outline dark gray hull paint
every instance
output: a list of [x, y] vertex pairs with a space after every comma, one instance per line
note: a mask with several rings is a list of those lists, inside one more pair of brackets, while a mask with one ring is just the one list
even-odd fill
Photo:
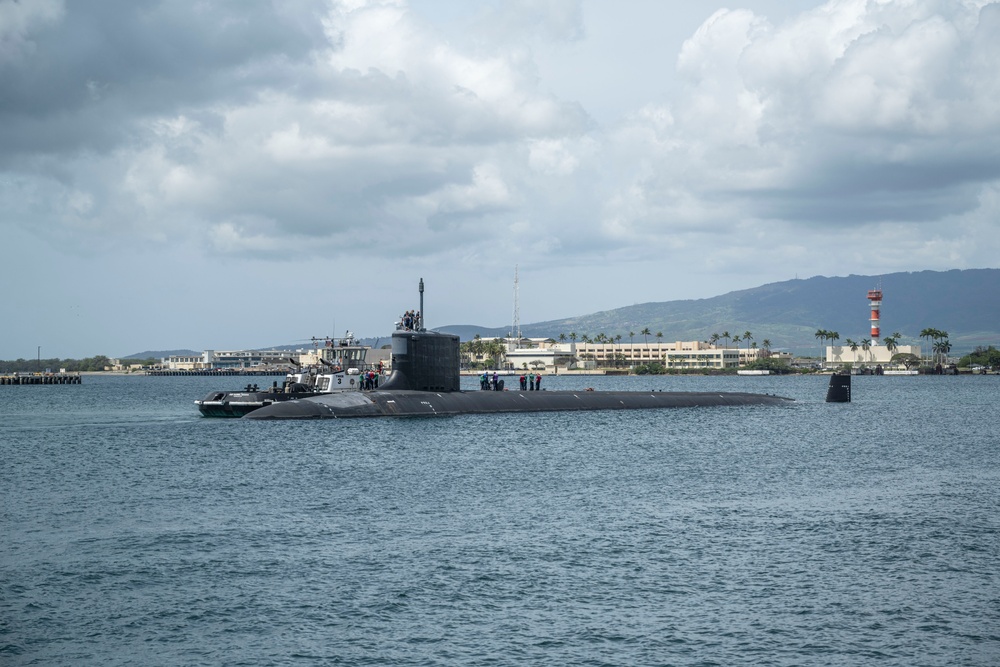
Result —
[[627, 392], [592, 391], [467, 391], [442, 392], [400, 390], [394, 391], [350, 392], [337, 393], [273, 404], [248, 413], [244, 419], [306, 419], [399, 416], [422, 416], [494, 413], [675, 408], [680, 407], [764, 405], [789, 405], [793, 400], [777, 396], [747, 393], [721, 392]]

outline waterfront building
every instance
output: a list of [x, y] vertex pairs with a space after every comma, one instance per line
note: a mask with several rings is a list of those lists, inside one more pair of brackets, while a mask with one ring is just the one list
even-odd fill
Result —
[[913, 354], [917, 359], [921, 359], [921, 347], [917, 345], [898, 345], [891, 351], [884, 345], [872, 345], [866, 351], [859, 346], [855, 351], [849, 346], [844, 345], [826, 346], [825, 362], [827, 366], [837, 366], [846, 365], [859, 367], [880, 365], [884, 366], [890, 364], [892, 357], [898, 354]]
[[[552, 372], [557, 368], [571, 370], [592, 370], [598, 368], [615, 368], [628, 369], [639, 365], [658, 363], [669, 369], [734, 369], [757, 360], [764, 355], [764, 351], [756, 348], [745, 349], [716, 346], [704, 341], [646, 342], [558, 342], [550, 338], [519, 339], [504, 339], [507, 346], [504, 368], [514, 371], [533, 370]], [[787, 362], [792, 356], [786, 352], [769, 352], [770, 357]], [[489, 361], [484, 358], [474, 361]]]
[[164, 368], [171, 370], [186, 371], [222, 369], [251, 369], [265, 367], [290, 367], [296, 364], [303, 367], [318, 366], [324, 362], [331, 366], [339, 366], [344, 368], [359, 367], [364, 363], [375, 366], [382, 362], [384, 371], [390, 367], [390, 349], [376, 350], [353, 345], [329, 345], [309, 349], [283, 350], [238, 350], [226, 351], [206, 350], [200, 355], [173, 355], [162, 360]]
[[172, 355], [163, 360], [163, 365], [170, 370], [250, 369], [265, 366], [288, 366], [290, 358], [298, 361], [300, 356], [309, 352], [301, 350], [238, 350], [226, 351], [206, 350], [200, 355]]
[[172, 355], [162, 360], [162, 365], [169, 370], [180, 370], [187, 371], [208, 369], [209, 367], [205, 365], [203, 355]]
[[580, 358], [594, 360], [599, 366], [606, 367], [622, 366], [627, 368], [645, 364], [658, 363], [666, 368], [679, 370], [690, 369], [735, 369], [757, 361], [766, 354], [771, 358], [784, 362], [790, 361], [791, 355], [786, 352], [765, 351], [758, 348], [742, 348], [717, 346], [705, 341], [645, 342], [639, 343], [577, 343], [577, 353]]

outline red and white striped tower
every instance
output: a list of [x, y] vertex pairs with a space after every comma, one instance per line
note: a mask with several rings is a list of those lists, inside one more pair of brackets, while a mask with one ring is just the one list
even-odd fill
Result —
[[873, 290], [869, 290], [867, 297], [870, 303], [871, 313], [871, 337], [873, 341], [878, 340], [880, 335], [880, 311], [882, 299], [882, 290], [880, 288]]

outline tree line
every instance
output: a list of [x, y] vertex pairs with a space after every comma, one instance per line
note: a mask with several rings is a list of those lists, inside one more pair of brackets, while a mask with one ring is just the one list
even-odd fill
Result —
[[460, 345], [460, 353], [463, 357], [470, 368], [479, 366], [481, 364], [477, 360], [485, 357], [493, 360], [493, 368], [499, 368], [502, 359], [506, 354], [506, 345], [501, 338], [487, 339], [483, 339], [477, 334], [473, 339]]
[[[57, 372], [64, 368], [66, 372], [96, 372], [103, 371], [112, 365], [112, 361], [104, 355], [97, 356], [80, 359], [62, 359], [58, 358], [40, 359], [27, 359], [21, 358], [14, 360], [0, 360], [0, 373], [28, 373], [43, 372], [47, 369], [51, 372]], [[150, 366], [161, 363], [159, 359], [149, 359], [145, 360], [129, 360], [131, 364]]]
[[961, 358], [958, 363], [958, 367], [982, 366], [993, 370], [1000, 369], [1000, 350], [991, 345], [987, 347], [977, 346], [972, 353]]

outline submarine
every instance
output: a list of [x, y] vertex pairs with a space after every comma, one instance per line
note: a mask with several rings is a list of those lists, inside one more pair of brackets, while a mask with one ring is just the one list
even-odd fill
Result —
[[[339, 391], [311, 397], [272, 403], [249, 412], [241, 418], [257, 420], [353, 418], [390, 416], [444, 416], [470, 414], [609, 410], [670, 408], [716, 406], [787, 405], [794, 399], [765, 394], [730, 392], [677, 392], [540, 390], [536, 391], [514, 390], [461, 390], [460, 385], [460, 336], [420, 328], [415, 330], [396, 330], [391, 337], [391, 373], [378, 389], [370, 391]], [[423, 279], [419, 283], [420, 299], [419, 322], [423, 323]]]

